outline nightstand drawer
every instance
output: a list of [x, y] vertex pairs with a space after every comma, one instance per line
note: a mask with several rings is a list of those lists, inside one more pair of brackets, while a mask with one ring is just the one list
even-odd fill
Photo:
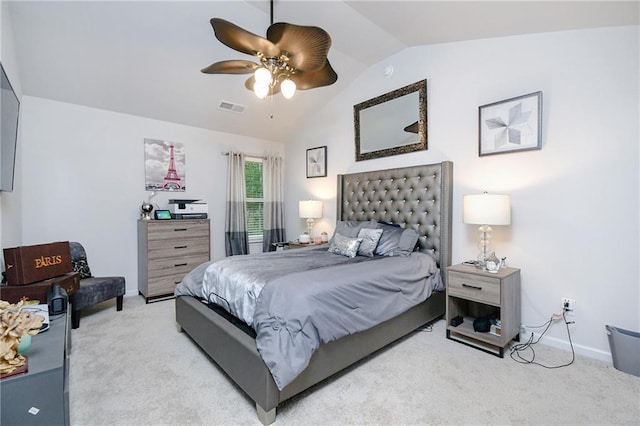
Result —
[[447, 287], [448, 292], [450, 296], [455, 296], [495, 305], [500, 305], [500, 280], [496, 278], [454, 272], [450, 272]]

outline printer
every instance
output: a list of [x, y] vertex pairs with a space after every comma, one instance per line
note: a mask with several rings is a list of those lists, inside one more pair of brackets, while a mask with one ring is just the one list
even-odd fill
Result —
[[204, 219], [208, 218], [208, 204], [201, 200], [170, 199], [168, 201], [172, 218], [177, 219]]

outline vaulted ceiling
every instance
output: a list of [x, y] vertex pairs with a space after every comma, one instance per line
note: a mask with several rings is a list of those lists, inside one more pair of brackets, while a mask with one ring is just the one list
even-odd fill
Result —
[[[639, 21], [639, 1], [556, 1], [514, 2], [502, 1], [275, 1], [274, 21], [319, 26], [331, 35], [333, 43], [328, 57], [339, 78], [333, 86], [298, 92], [292, 100], [286, 100], [280, 95], [261, 101], [244, 88], [245, 75], [204, 75], [199, 70], [212, 63], [227, 59], [253, 59], [221, 44], [214, 36], [209, 19], [216, 16], [225, 19], [263, 37], [270, 22], [269, 1], [261, 1], [18, 1], [8, 0], [8, 7], [23, 94], [219, 131], [271, 140], [288, 141], [305, 119], [335, 96], [364, 70], [403, 49], [412, 46], [522, 34], [616, 25], [637, 25]], [[242, 114], [218, 108], [222, 101], [246, 107]]]

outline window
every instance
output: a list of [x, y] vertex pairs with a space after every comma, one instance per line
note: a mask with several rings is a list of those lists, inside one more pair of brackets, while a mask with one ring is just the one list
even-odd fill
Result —
[[249, 159], [247, 158], [245, 162], [246, 205], [247, 218], [247, 229], [250, 242], [257, 242], [262, 240], [263, 236], [264, 223], [263, 208], [263, 165], [261, 159]]

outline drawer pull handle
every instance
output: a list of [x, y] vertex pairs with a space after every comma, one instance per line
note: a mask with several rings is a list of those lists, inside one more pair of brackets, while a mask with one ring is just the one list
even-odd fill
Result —
[[176, 264], [173, 266], [177, 267], [181, 266], [185, 266], [189, 263], [182, 263], [180, 264]]
[[186, 244], [185, 246], [175, 246], [174, 249], [183, 249], [187, 248]]
[[187, 228], [177, 228], [173, 230], [177, 232], [182, 231], [187, 231]]
[[463, 283], [462, 285], [463, 287], [472, 289], [477, 290], [482, 290], [482, 287], [478, 286], [471, 285], [469, 284]]

